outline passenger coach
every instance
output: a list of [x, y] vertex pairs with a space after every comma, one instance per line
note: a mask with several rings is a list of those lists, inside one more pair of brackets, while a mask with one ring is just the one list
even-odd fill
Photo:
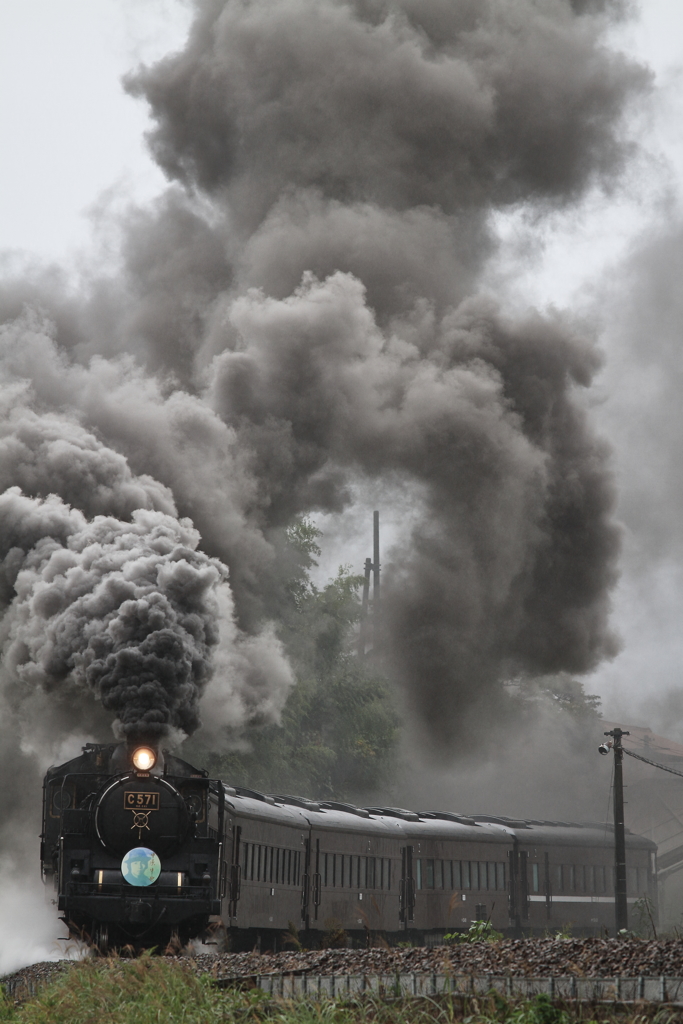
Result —
[[[613, 834], [610, 826], [380, 807], [362, 808], [339, 802], [317, 802], [294, 796], [271, 796], [227, 786], [179, 758], [149, 746], [130, 748], [123, 745], [87, 745], [80, 757], [49, 771], [45, 777], [41, 858], [44, 878], [55, 885], [58, 906], [70, 930], [99, 946], [164, 946], [174, 935], [182, 943], [220, 921], [231, 935], [232, 947], [275, 947], [290, 928], [303, 932], [312, 945], [329, 931], [345, 931], [351, 941], [364, 942], [379, 933], [389, 941], [439, 942], [447, 932], [466, 929], [472, 920], [485, 919], [506, 934], [532, 934], [571, 925], [576, 934], [599, 934], [614, 927]], [[646, 896], [656, 906], [656, 848], [653, 842], [629, 833], [626, 838], [629, 905]]]

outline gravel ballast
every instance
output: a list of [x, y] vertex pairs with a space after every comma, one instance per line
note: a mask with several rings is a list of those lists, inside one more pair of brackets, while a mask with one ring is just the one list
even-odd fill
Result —
[[[362, 950], [332, 949], [304, 952], [285, 952], [274, 954], [243, 953], [210, 955], [202, 954], [192, 960], [196, 970], [220, 977], [232, 977], [274, 974], [303, 973], [325, 975], [344, 974], [439, 973], [541, 977], [573, 975], [579, 977], [683, 976], [683, 940], [658, 941], [601, 939], [531, 939], [527, 940], [505, 940], [496, 943], [476, 942], [451, 947], [377, 948]], [[179, 957], [178, 962], [190, 962], [189, 958]]]
[[[512, 976], [533, 978], [574, 976], [578, 978], [657, 977], [683, 978], [683, 940], [645, 941], [647, 940], [585, 939], [547, 939], [505, 940], [495, 943], [480, 942], [449, 947], [375, 948], [362, 950], [332, 949], [300, 952], [203, 954], [168, 958], [201, 974], [209, 974], [216, 979], [245, 978], [263, 975], [315, 975], [432, 974]], [[25, 998], [69, 968], [71, 962], [66, 960], [31, 965], [2, 980], [17, 998]]]

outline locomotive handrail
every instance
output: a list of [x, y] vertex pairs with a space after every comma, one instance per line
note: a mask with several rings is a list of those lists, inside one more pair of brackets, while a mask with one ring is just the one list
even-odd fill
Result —
[[176, 885], [155, 885], [139, 889], [133, 888], [128, 883], [106, 882], [80, 882], [68, 881], [66, 885], [66, 894], [71, 896], [95, 894], [107, 896], [130, 896], [152, 898], [156, 899], [160, 897], [167, 898], [171, 897], [187, 899], [191, 897], [204, 896], [207, 900], [211, 900], [211, 886], [197, 886], [183, 885], [181, 892]]

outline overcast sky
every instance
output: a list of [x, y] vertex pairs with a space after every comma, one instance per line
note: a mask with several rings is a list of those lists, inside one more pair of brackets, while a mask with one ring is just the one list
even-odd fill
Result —
[[[143, 136], [148, 123], [145, 105], [125, 95], [119, 79], [131, 68], [181, 46], [191, 16], [187, 5], [177, 0], [5, 0], [0, 6], [0, 133], [4, 142], [0, 173], [0, 245], [6, 260], [47, 259], [66, 265], [87, 258], [96, 210], [132, 200], [144, 203], [164, 189], [165, 178], [147, 154]], [[647, 238], [663, 233], [680, 218], [683, 171], [683, 6], [679, 0], [643, 0], [640, 17], [615, 31], [614, 43], [648, 62], [655, 73], [656, 93], [631, 115], [642, 149], [626, 179], [611, 197], [598, 192], [541, 227], [512, 212], [497, 223], [504, 245], [489, 271], [488, 282], [513, 305], [566, 306], [592, 316], [606, 310], [600, 339], [608, 361], [593, 395], [593, 416], [615, 447], [615, 469], [623, 494], [633, 491], [633, 431], [625, 440], [624, 421], [636, 407], [623, 404], [624, 381], [639, 370], [628, 362], [627, 327], [613, 311], [628, 307], [629, 296], [619, 291], [620, 268]], [[614, 619], [623, 639], [623, 653], [587, 681], [587, 689], [603, 694], [606, 715], [641, 721], [683, 739], [683, 701], [678, 699], [683, 671], [683, 575], [672, 543], [647, 560], [649, 520], [629, 511], [633, 504], [624, 499], [619, 510], [626, 524], [622, 580], [616, 593]], [[371, 523], [358, 514], [334, 525], [335, 541], [328, 546], [323, 572], [341, 561], [352, 561], [357, 569], [370, 551]], [[660, 421], [651, 408], [647, 428], [650, 441], [666, 428], [667, 411], [663, 404]], [[652, 502], [672, 501], [671, 491], [658, 492], [655, 480]], [[678, 519], [678, 508], [669, 508], [668, 523]]]

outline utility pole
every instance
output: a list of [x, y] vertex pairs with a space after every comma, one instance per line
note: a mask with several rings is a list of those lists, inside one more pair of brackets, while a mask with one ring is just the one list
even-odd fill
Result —
[[603, 734], [612, 738], [612, 742], [599, 747], [600, 753], [608, 753], [611, 746], [614, 753], [614, 822], [615, 844], [615, 923], [617, 935], [628, 927], [627, 883], [626, 866], [625, 835], [623, 781], [623, 759], [622, 736], [631, 734], [627, 731], [622, 731], [619, 727]]
[[358, 655], [361, 660], [365, 657], [366, 649], [366, 623], [368, 611], [369, 588], [372, 565], [370, 558], [366, 558], [364, 568], [364, 579], [362, 595], [358, 648]]
[[373, 579], [372, 606], [372, 656], [377, 659], [381, 641], [380, 564], [379, 511], [373, 511], [373, 560], [365, 558], [363, 587], [358, 644], [358, 656], [361, 660], [366, 656], [367, 634], [367, 625], [369, 598], [370, 576], [372, 572]]
[[373, 635], [373, 652], [376, 658], [379, 654], [381, 643], [380, 567], [379, 515], [379, 511], [373, 511]]

